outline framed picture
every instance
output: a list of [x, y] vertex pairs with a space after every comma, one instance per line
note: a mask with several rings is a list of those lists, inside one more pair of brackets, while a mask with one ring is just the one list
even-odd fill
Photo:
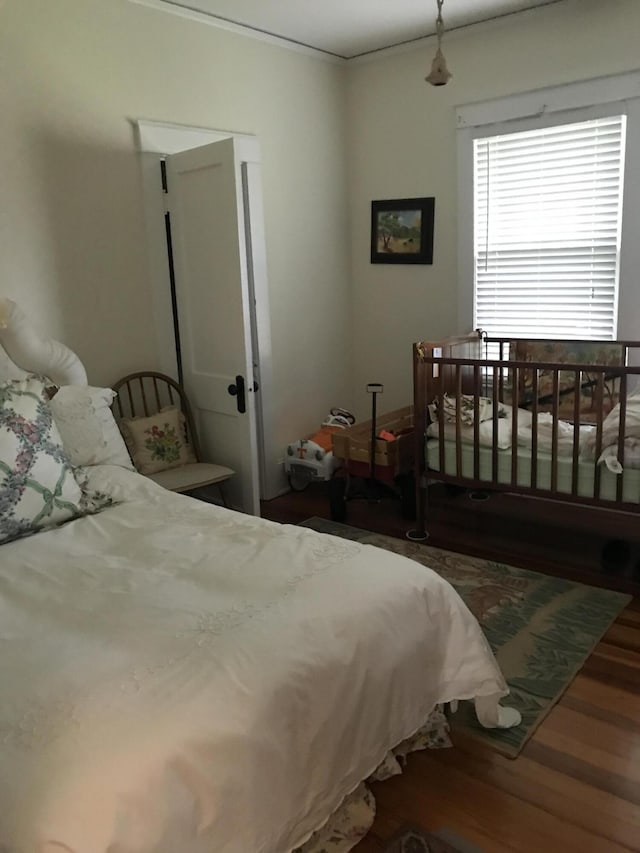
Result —
[[433, 260], [434, 208], [435, 197], [371, 201], [371, 263], [432, 264]]

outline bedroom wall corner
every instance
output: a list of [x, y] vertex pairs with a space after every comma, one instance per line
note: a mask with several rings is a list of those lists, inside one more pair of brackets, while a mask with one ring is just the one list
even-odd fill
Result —
[[[455, 111], [457, 106], [570, 82], [634, 70], [638, 67], [637, 34], [640, 29], [640, 5], [632, 0], [612, 0], [604, 5], [594, 0], [569, 0], [445, 34], [445, 54], [454, 78], [444, 87], [433, 88], [423, 81], [436, 48], [433, 39], [352, 62], [348, 69], [349, 142], [354, 364], [354, 395], [357, 413], [364, 414], [368, 405], [365, 384], [374, 380], [385, 384], [384, 405], [387, 410], [408, 404], [412, 397], [411, 342], [469, 331], [458, 327], [457, 169]], [[433, 266], [369, 264], [371, 200], [431, 196], [435, 196], [435, 238]], [[636, 329], [640, 320], [640, 293], [633, 282], [621, 281], [621, 293], [625, 295], [625, 321], [619, 332], [628, 334], [627, 310], [631, 307]], [[628, 305], [632, 289], [634, 306]]]
[[157, 367], [140, 171], [131, 120], [137, 118], [256, 134], [261, 143], [277, 422], [273, 427], [280, 446], [315, 428], [331, 405], [350, 406], [351, 353], [344, 67], [314, 55], [296, 52], [123, 0], [57, 0], [5, 0], [0, 6], [0, 53], [2, 64], [0, 146], [5, 155], [4, 201], [0, 215], [0, 251], [3, 294], [17, 300], [45, 333], [61, 339], [79, 353], [94, 384], [108, 384], [129, 371]]

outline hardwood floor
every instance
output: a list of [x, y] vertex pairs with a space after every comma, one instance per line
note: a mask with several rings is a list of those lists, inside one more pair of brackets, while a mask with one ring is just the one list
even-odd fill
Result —
[[[483, 500], [472, 500], [466, 490], [452, 489], [436, 484], [430, 488], [427, 527], [430, 545], [558, 575], [583, 582], [640, 595], [640, 517], [580, 507], [573, 510], [564, 504], [559, 512], [557, 504], [516, 495], [494, 494]], [[328, 483], [313, 483], [301, 492], [292, 492], [262, 504], [262, 515], [277, 521], [295, 524], [311, 516], [330, 517]], [[417, 523], [401, 518], [399, 500], [383, 500], [377, 503], [356, 499], [347, 502], [347, 524], [402, 538]], [[626, 547], [614, 548], [622, 540]]]
[[[488, 853], [615, 853], [640, 850], [640, 600], [636, 597], [607, 632], [588, 661], [516, 759], [509, 759], [469, 737], [457, 733], [453, 749], [412, 753], [402, 775], [373, 785], [378, 813], [369, 835], [356, 847], [356, 853], [382, 853], [388, 840], [407, 824], [431, 831], [446, 828]], [[614, 588], [638, 593], [638, 532], [623, 527], [598, 534], [578, 521], [575, 528], [559, 526], [549, 508], [524, 508], [513, 498], [474, 505], [464, 494], [436, 494], [429, 524], [430, 544]], [[263, 504], [263, 516], [293, 524], [313, 515], [329, 517], [326, 484], [313, 484], [302, 493], [292, 493]], [[412, 524], [402, 519], [394, 501], [375, 504], [356, 500], [348, 502], [348, 524], [402, 537]], [[608, 540], [622, 536], [631, 544], [611, 566], [602, 555]]]

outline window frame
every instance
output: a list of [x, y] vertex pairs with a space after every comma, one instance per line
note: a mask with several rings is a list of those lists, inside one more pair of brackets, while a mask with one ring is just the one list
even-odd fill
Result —
[[640, 242], [634, 234], [633, 223], [640, 221], [640, 71], [626, 74], [550, 88], [460, 107], [456, 110], [458, 171], [458, 324], [460, 329], [467, 331], [473, 327], [475, 299], [473, 172], [474, 168], [473, 143], [477, 138], [583, 121], [608, 116], [625, 114], [627, 119], [625, 169], [623, 187], [622, 221], [617, 296], [617, 338], [637, 339], [640, 322], [640, 287], [634, 287], [634, 270], [640, 269]]

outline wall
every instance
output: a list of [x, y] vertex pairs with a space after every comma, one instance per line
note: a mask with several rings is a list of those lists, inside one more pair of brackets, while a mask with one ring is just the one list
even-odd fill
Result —
[[[455, 106], [534, 89], [631, 70], [639, 66], [640, 3], [635, 0], [568, 0], [556, 4], [445, 35], [444, 52], [454, 77], [445, 87], [434, 88], [423, 82], [436, 48], [432, 41], [415, 48], [350, 65], [348, 81], [350, 192], [352, 231], [352, 284], [354, 327], [354, 392], [356, 413], [365, 416], [369, 405], [365, 383], [379, 381], [386, 385], [382, 404], [386, 410], [407, 404], [412, 397], [411, 342], [466, 331], [458, 327], [457, 298], [456, 140]], [[370, 200], [434, 195], [436, 199], [434, 264], [429, 266], [370, 265]], [[627, 316], [624, 334], [640, 338], [640, 293], [632, 323]], [[638, 291], [635, 275], [620, 284]]]
[[275, 436], [282, 446], [315, 427], [332, 405], [349, 406], [351, 363], [346, 184], [344, 67], [333, 63], [122, 0], [3, 0], [0, 4], [0, 149], [3, 155], [2, 203], [0, 207], [0, 292], [21, 303], [45, 332], [64, 341], [82, 356], [93, 384], [107, 384], [129, 371], [156, 367], [139, 166], [131, 120], [140, 118], [256, 134], [261, 142], [277, 417]]
[[[381, 407], [393, 409], [411, 399], [411, 342], [457, 331], [457, 266], [455, 105], [636, 68], [640, 9], [638, 0], [571, 0], [446, 35], [445, 52], [455, 78], [438, 90], [423, 82], [434, 51], [433, 42], [343, 66], [120, 0], [0, 0], [0, 147], [4, 160], [0, 217], [0, 291], [21, 303], [46, 332], [63, 340], [80, 353], [95, 384], [108, 383], [128, 371], [156, 364], [138, 163], [130, 119], [141, 118], [255, 133], [262, 146], [278, 443], [282, 445], [314, 427], [331, 405], [355, 406], [360, 419], [368, 415], [367, 381], [385, 383]], [[419, 195], [436, 196], [434, 266], [369, 265], [370, 200]]]

